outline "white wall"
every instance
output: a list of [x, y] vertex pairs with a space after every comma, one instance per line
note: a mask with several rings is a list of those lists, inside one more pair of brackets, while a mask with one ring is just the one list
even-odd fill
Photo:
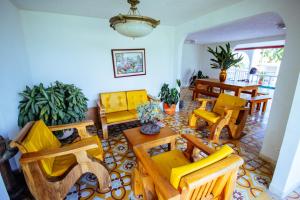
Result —
[[[18, 94], [25, 86], [26, 84], [30, 83], [30, 74], [24, 42], [19, 13], [17, 9], [7, 0], [2, 0], [0, 3], [0, 76], [0, 91], [1, 95], [0, 102], [0, 135], [5, 137], [14, 138], [18, 131], [17, 121], [18, 115], [18, 103], [19, 99]], [[0, 177], [0, 199], [9, 199], [1, 175]], [[13, 168], [16, 167], [14, 162], [12, 160]]]
[[[261, 154], [273, 160], [277, 160], [282, 143], [283, 137], [286, 133], [286, 127], [289, 115], [297, 81], [300, 70], [299, 59], [299, 53], [300, 39], [299, 41], [300, 29], [299, 23], [300, 15], [299, 11], [300, 5], [300, 1], [292, 0], [281, 1], [281, 0], [245, 0], [233, 5], [210, 13], [176, 27], [175, 44], [175, 48], [179, 49], [175, 58], [176, 69], [175, 73], [176, 77], [180, 77], [182, 53], [182, 48], [184, 40], [189, 33], [191, 33], [215, 27], [224, 24], [232, 22], [236, 20], [268, 12], [276, 12], [282, 17], [287, 27], [287, 33], [285, 50], [285, 54], [281, 64], [276, 90], [274, 96], [268, 124]], [[275, 183], [277, 190], [272, 192], [280, 193], [285, 189], [280, 185]]]
[[[39, 12], [21, 11], [21, 15], [29, 58], [33, 83], [37, 84], [41, 82], [48, 83], [57, 80], [67, 83], [73, 83], [82, 88], [84, 93], [89, 99], [89, 106], [95, 106], [99, 92], [105, 92], [146, 88], [151, 95], [157, 95], [163, 82], [175, 84], [173, 58], [174, 40], [174, 28], [160, 25], [148, 36], [144, 38], [133, 39], [122, 36], [109, 27], [109, 22], [98, 18], [94, 18], [57, 14]], [[112, 63], [111, 49], [139, 48], [146, 48], [146, 66], [147, 75], [121, 78], [114, 78]]]
[[[282, 191], [276, 195], [278, 195], [281, 197], [284, 197], [290, 193], [295, 188], [300, 185], [300, 169], [299, 171], [300, 163], [300, 140], [299, 127], [300, 111], [299, 113], [300, 107], [300, 77], [299, 75], [296, 91], [294, 97], [293, 102], [286, 129], [284, 137], [282, 144], [275, 172], [270, 187], [271, 191]], [[283, 190], [279, 189], [283, 188]]]
[[200, 68], [200, 66], [203, 61], [204, 47], [203, 45], [195, 44], [184, 44], [183, 47], [182, 63], [181, 72], [181, 76], [182, 86], [188, 86], [189, 84], [189, 79], [194, 71], [197, 73]]
[[0, 126], [0, 134], [6, 137], [14, 138], [18, 130], [17, 125], [18, 107], [18, 103], [19, 99], [18, 92], [20, 92], [25, 88], [26, 84], [30, 83], [30, 72], [26, 53], [23, 34], [18, 10], [7, 0], [0, 1], [0, 63], [0, 72], [1, 76], [0, 81], [0, 91], [1, 95], [0, 106], [0, 117], [1, 121]]

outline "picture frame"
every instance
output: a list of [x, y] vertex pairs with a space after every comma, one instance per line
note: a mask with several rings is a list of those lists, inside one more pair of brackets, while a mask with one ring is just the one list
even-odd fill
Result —
[[146, 75], [146, 63], [145, 50], [144, 48], [141, 48], [137, 49], [111, 49], [114, 74], [115, 79], [116, 78], [120, 78], [124, 77], [135, 76]]

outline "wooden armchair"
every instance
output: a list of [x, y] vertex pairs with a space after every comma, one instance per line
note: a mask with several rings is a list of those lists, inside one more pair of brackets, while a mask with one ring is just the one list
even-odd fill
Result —
[[[98, 136], [90, 136], [86, 131], [86, 126], [94, 124], [92, 121], [87, 121], [79, 123], [47, 127], [42, 120], [35, 122], [29, 122], [20, 132], [16, 139], [11, 144], [11, 146], [16, 147], [20, 150], [21, 154], [20, 163], [28, 186], [33, 196], [38, 200], [55, 200], [64, 199], [68, 191], [83, 174], [89, 172], [94, 174], [98, 179], [99, 187], [101, 191], [107, 191], [109, 188], [111, 183], [109, 174], [106, 168], [102, 163], [103, 157], [103, 150]], [[51, 131], [56, 131], [71, 128], [75, 128], [78, 130], [81, 140], [74, 143], [62, 146], [61, 144]]]
[[[233, 151], [229, 146], [225, 145], [219, 150], [215, 151], [203, 143], [197, 137], [190, 135], [183, 135], [181, 136], [187, 140], [187, 148], [185, 152], [182, 152], [178, 150], [173, 150], [151, 157], [147, 153], [147, 146], [143, 145], [134, 146], [134, 151], [137, 157], [138, 163], [137, 167], [134, 169], [133, 180], [133, 187], [135, 195], [143, 195], [143, 198], [147, 200], [157, 199], [162, 200], [188, 200], [192, 199], [219, 200], [231, 200], [236, 181], [238, 169], [243, 163], [243, 159], [237, 155], [230, 155]], [[194, 148], [200, 149], [209, 156], [196, 162], [192, 162], [192, 153]]]
[[[247, 102], [246, 100], [238, 97], [229, 95], [227, 94], [221, 93], [217, 99], [196, 99], [202, 103], [198, 109], [194, 110], [192, 114], [189, 119], [189, 126], [195, 128], [197, 123], [197, 120], [201, 118], [202, 119], [207, 122], [210, 130], [210, 139], [215, 143], [219, 143], [219, 139], [221, 132], [224, 127], [228, 127], [229, 134], [232, 138], [236, 139], [240, 138], [247, 119], [249, 109], [245, 107]], [[213, 107], [212, 111], [207, 111], [207, 105], [208, 101], [213, 103]]]

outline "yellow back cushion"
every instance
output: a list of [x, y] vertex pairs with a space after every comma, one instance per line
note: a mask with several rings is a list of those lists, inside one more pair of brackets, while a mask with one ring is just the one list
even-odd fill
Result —
[[127, 106], [127, 102], [126, 93], [124, 92], [113, 92], [109, 93], [104, 93], [100, 94], [101, 101], [105, 108], [106, 113], [108, 113], [120, 111], [124, 111], [128, 109]]
[[[213, 109], [213, 112], [217, 113], [221, 115], [223, 114], [224, 110], [224, 106], [235, 106], [242, 107], [246, 105], [246, 100], [239, 97], [226, 94], [222, 93], [219, 96]], [[239, 115], [239, 111], [238, 110], [234, 110], [231, 118], [233, 119], [237, 119], [238, 115]]]
[[[45, 149], [53, 148], [57, 148], [61, 146], [60, 142], [59, 141], [45, 124], [42, 120], [38, 120], [40, 121], [35, 122], [30, 131], [22, 142], [22, 144], [26, 152], [36, 152]], [[49, 175], [51, 174], [54, 160], [54, 158], [47, 158], [49, 159], [45, 159], [41, 160], [42, 166], [45, 172]]]
[[171, 173], [170, 179], [170, 183], [177, 189], [179, 185], [181, 178], [189, 174], [198, 170], [214, 163], [228, 156], [233, 153], [233, 149], [227, 145], [225, 145], [220, 148], [220, 149], [216, 151], [212, 154], [207, 157], [200, 160], [196, 162], [191, 163], [186, 165], [174, 168], [172, 168]]
[[146, 90], [137, 90], [133, 91], [130, 91], [126, 92], [128, 105], [128, 110], [132, 110], [136, 109], [138, 105], [145, 103], [148, 101], [147, 94]]

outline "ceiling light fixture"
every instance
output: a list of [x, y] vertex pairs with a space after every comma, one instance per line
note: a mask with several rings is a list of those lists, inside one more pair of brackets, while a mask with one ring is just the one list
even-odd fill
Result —
[[139, 0], [127, 0], [127, 2], [132, 5], [131, 6], [129, 11], [127, 15], [120, 14], [111, 18], [110, 21], [110, 27], [111, 27], [118, 32], [123, 35], [134, 38], [138, 37], [142, 37], [147, 35], [150, 34], [155, 27], [160, 24], [160, 21], [149, 17], [143, 16], [141, 16], [137, 8], [137, 4], [141, 3], [140, 2]]

